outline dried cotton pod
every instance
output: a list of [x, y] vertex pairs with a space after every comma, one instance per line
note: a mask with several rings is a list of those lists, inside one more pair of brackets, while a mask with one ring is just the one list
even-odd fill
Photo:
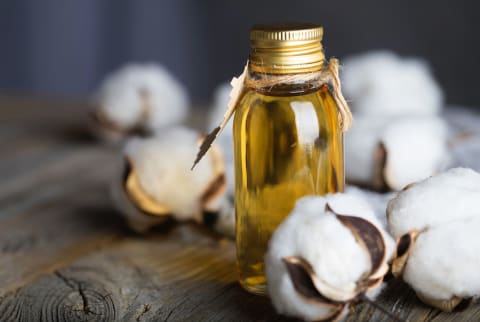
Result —
[[382, 280], [388, 269], [388, 262], [394, 250], [394, 242], [381, 226], [368, 204], [357, 197], [346, 194], [335, 194], [324, 197], [311, 196], [300, 199], [291, 213], [278, 228], [270, 240], [268, 252], [265, 257], [265, 268], [270, 296], [274, 306], [279, 313], [307, 320], [319, 321], [337, 319], [345, 314], [350, 304], [363, 296], [374, 297], [379, 293]]
[[478, 235], [480, 228], [480, 175], [471, 169], [456, 168], [409, 186], [389, 202], [387, 210], [389, 230], [397, 239], [397, 258], [393, 261], [392, 268], [394, 275], [402, 277], [415, 291], [420, 299], [427, 304], [448, 312], [465, 305], [472, 299], [480, 295], [480, 280], [477, 276], [480, 268], [480, 239]]
[[225, 171], [223, 157], [220, 150], [217, 146], [213, 146], [206, 159], [197, 166], [194, 172], [190, 170], [192, 160], [195, 158], [197, 148], [203, 138], [193, 130], [182, 127], [164, 129], [156, 133], [156, 137], [146, 138], [133, 138], [127, 142], [124, 151], [122, 169], [113, 185], [113, 196], [117, 206], [126, 217], [132, 227], [138, 231], [144, 231], [170, 217], [180, 221], [188, 220], [203, 221], [203, 212], [216, 213], [223, 207], [225, 188]]
[[400, 190], [407, 185], [437, 173], [445, 168], [449, 161], [447, 141], [447, 130], [445, 122], [437, 117], [404, 117], [396, 119], [392, 119], [381, 117], [362, 116], [357, 118], [352, 130], [346, 134], [345, 145], [345, 157], [349, 162], [346, 168], [346, 177], [348, 181], [382, 191], [389, 190]]
[[97, 136], [108, 141], [117, 141], [129, 135], [147, 133], [166, 126], [182, 122], [188, 111], [188, 98], [185, 88], [162, 66], [154, 64], [131, 64], [125, 66], [108, 76], [100, 86], [95, 97], [95, 108], [92, 112], [91, 123], [91, 129]]

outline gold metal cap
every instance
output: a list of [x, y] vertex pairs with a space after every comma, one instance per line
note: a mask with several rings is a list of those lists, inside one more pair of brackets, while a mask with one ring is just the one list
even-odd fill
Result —
[[277, 74], [298, 73], [316, 71], [321, 69], [325, 58], [321, 42], [323, 35], [323, 27], [314, 24], [300, 23], [280, 23], [282, 24], [262, 25], [255, 25], [250, 32], [250, 40], [252, 48], [250, 55], [250, 69], [259, 72]]

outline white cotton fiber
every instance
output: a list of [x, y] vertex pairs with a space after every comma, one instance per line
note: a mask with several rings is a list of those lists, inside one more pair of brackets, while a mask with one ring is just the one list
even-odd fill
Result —
[[394, 237], [398, 237], [408, 232], [413, 229], [420, 230], [426, 229], [457, 220], [461, 220], [465, 218], [480, 215], [480, 174], [470, 169], [464, 168], [454, 168], [440, 174], [416, 183], [400, 193], [393, 199], [388, 204], [387, 212], [388, 216], [389, 230]]
[[385, 229], [387, 228], [386, 210], [388, 202], [395, 197], [395, 192], [384, 193], [380, 193], [373, 191], [359, 188], [355, 186], [347, 185], [345, 191], [347, 194], [355, 196], [366, 200], [372, 208], [378, 221], [381, 223], [381, 227]]
[[478, 232], [480, 231], [480, 174], [472, 170], [464, 168], [455, 168], [415, 184], [398, 194], [396, 198], [390, 201], [388, 205], [388, 216], [389, 230], [395, 237], [399, 237], [411, 231], [418, 231], [418, 236], [414, 242], [403, 271], [403, 278], [421, 297], [432, 300], [450, 300], [455, 297], [462, 298], [470, 298], [480, 295], [480, 280], [478, 273], [480, 266], [480, 240]]
[[188, 111], [188, 96], [184, 87], [162, 66], [153, 63], [141, 64], [136, 63], [127, 65], [109, 75], [102, 83], [96, 95], [95, 100], [97, 108], [96, 113], [105, 121], [125, 131], [135, 128], [151, 131], [168, 125], [177, 124], [183, 121]]
[[480, 280], [479, 276], [480, 260], [480, 240], [479, 236], [480, 226], [480, 210], [476, 216], [469, 217], [429, 228], [426, 232], [420, 234], [416, 241], [413, 249], [408, 258], [402, 278], [418, 292], [431, 299], [447, 300], [455, 296], [466, 298], [480, 296]]
[[360, 116], [355, 118], [352, 128], [345, 134], [345, 145], [344, 149], [345, 157], [345, 174], [347, 181], [355, 184], [372, 185], [379, 164], [377, 159], [376, 150], [380, 142], [380, 137], [384, 128], [389, 120], [382, 117], [364, 117]]
[[386, 149], [386, 161], [383, 173], [384, 178], [388, 186], [393, 190], [400, 190], [408, 184], [424, 179], [444, 169], [449, 161], [449, 156], [447, 142], [447, 130], [445, 122], [441, 119], [437, 117], [411, 117], [407, 118], [403, 118], [391, 123], [383, 132], [380, 137], [380, 141]]
[[390, 51], [375, 51], [345, 58], [343, 62], [342, 79], [345, 96], [349, 101], [354, 114], [383, 115], [397, 116], [402, 115], [430, 115], [437, 114], [443, 105], [443, 94], [438, 84], [433, 77], [429, 68], [423, 60], [415, 58], [402, 58]]

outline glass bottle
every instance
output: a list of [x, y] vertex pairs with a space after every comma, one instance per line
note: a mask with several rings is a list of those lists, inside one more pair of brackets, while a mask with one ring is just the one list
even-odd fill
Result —
[[236, 105], [233, 127], [235, 168], [235, 195], [237, 263], [241, 285], [250, 292], [262, 294], [266, 291], [263, 259], [271, 236], [277, 227], [293, 208], [296, 200], [306, 195], [321, 195], [344, 190], [343, 137], [339, 123], [338, 110], [328, 84], [313, 82], [308, 76], [323, 69], [324, 57], [321, 41], [323, 28], [316, 25], [304, 24], [284, 25], [253, 26], [250, 35], [252, 48], [248, 68], [248, 81]]

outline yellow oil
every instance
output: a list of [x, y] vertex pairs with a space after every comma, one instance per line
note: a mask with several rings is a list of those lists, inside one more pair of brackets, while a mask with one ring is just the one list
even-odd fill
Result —
[[267, 249], [269, 240], [274, 231], [292, 209], [297, 199], [307, 195], [320, 195], [344, 190], [343, 147], [343, 138], [338, 119], [338, 110], [326, 84], [308, 92], [291, 92], [288, 88], [275, 92], [262, 92], [251, 89], [246, 90], [238, 104], [235, 115], [234, 125], [235, 185], [237, 260], [240, 283], [247, 290], [255, 293], [264, 294], [266, 290], [263, 259]]

